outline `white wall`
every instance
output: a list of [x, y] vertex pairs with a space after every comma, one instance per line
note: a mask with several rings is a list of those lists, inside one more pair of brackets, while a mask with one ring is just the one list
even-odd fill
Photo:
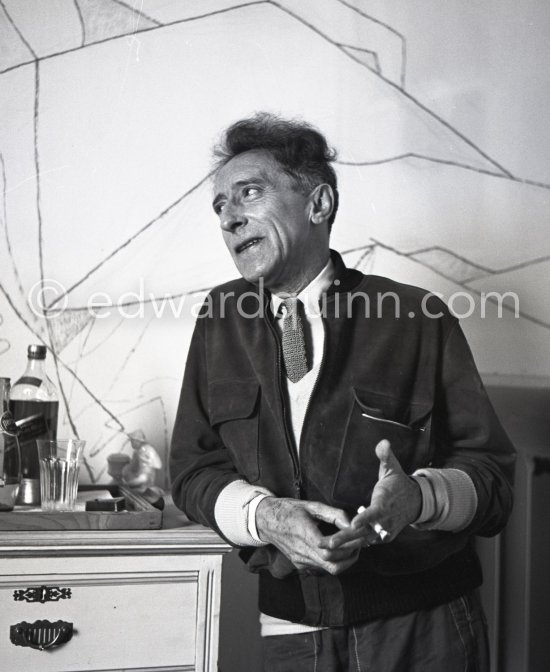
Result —
[[[3, 0], [8, 16], [0, 9], [0, 241], [0, 374], [18, 378], [24, 366], [27, 343], [45, 341], [58, 356], [57, 371], [50, 354], [48, 368], [67, 398], [60, 434], [76, 431], [87, 440], [87, 478], [105, 481], [105, 456], [117, 450], [130, 451], [126, 433], [141, 429], [165, 458], [193, 321], [192, 310], [206, 289], [235, 275], [210, 208], [209, 149], [221, 129], [232, 121], [261, 108], [303, 117], [319, 126], [338, 149], [342, 205], [333, 236], [333, 246], [345, 254], [348, 263], [442, 293], [461, 314], [470, 306], [462, 292], [479, 302], [463, 323], [481, 370], [486, 373], [550, 375], [550, 312], [546, 289], [550, 260], [547, 213], [550, 197], [550, 135], [547, 130], [550, 6], [540, 2], [436, 0], [381, 1], [305, 0], [238, 4], [228, 1]], [[482, 320], [479, 294], [491, 290], [518, 294], [520, 317], [505, 309], [500, 319], [493, 303]], [[45, 319], [37, 304], [38, 289], [52, 286], [45, 294], [50, 303], [60, 289], [61, 300]], [[104, 307], [93, 316], [87, 308], [92, 303], [132, 304]]]

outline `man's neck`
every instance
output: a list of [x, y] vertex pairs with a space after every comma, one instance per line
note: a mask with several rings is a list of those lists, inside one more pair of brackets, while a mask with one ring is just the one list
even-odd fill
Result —
[[326, 257], [320, 259], [314, 264], [308, 268], [306, 272], [281, 286], [272, 286], [267, 288], [271, 293], [284, 298], [291, 297], [295, 297], [303, 291], [321, 272], [327, 264], [330, 258], [330, 252], [327, 251]]

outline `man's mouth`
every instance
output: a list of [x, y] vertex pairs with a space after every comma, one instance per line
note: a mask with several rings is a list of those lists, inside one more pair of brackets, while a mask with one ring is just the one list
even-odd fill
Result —
[[260, 238], [252, 238], [247, 240], [235, 247], [235, 253], [240, 254], [246, 250], [258, 244], [262, 239]]

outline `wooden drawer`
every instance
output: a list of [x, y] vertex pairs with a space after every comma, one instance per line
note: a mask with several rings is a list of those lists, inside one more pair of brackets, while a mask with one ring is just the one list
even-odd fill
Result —
[[[12, 672], [28, 672], [35, 669], [45, 672], [61, 672], [133, 670], [200, 670], [208, 668], [202, 660], [205, 642], [197, 640], [198, 632], [204, 640], [204, 623], [214, 587], [212, 568], [200, 557], [153, 557], [146, 558], [125, 557], [111, 558], [55, 558], [14, 559], [7, 565], [4, 561], [0, 587], [0, 649], [3, 669]], [[10, 642], [10, 627], [24, 621], [31, 623], [43, 619], [53, 622], [63, 620], [73, 624], [74, 632], [72, 639], [65, 644], [43, 651], [17, 646]], [[14, 591], [41, 586], [70, 589], [70, 597], [44, 603], [14, 600]], [[17, 568], [17, 573], [9, 574]]]

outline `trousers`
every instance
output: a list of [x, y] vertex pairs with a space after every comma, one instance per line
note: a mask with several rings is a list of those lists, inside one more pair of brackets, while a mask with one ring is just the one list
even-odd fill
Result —
[[477, 593], [473, 592], [432, 609], [345, 627], [335, 627], [296, 635], [267, 636], [263, 638], [264, 672], [489, 672], [489, 652], [486, 620]]

